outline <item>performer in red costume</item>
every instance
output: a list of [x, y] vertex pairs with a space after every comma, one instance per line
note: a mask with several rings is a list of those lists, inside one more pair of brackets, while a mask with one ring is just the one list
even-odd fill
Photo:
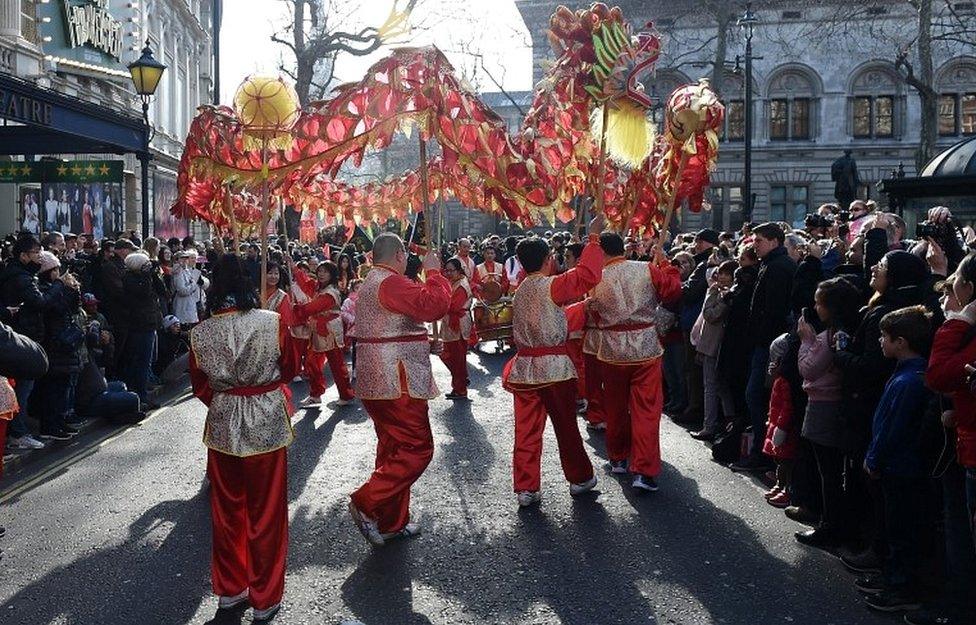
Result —
[[663, 401], [661, 377], [661, 357], [663, 353], [655, 323], [660, 305], [673, 302], [680, 294], [680, 275], [677, 268], [670, 264], [659, 245], [654, 245], [654, 257], [650, 263], [624, 260], [624, 240], [618, 233], [601, 234], [600, 243], [606, 258], [602, 279], [588, 302], [596, 321], [594, 346], [602, 377], [604, 406], [607, 420], [606, 443], [612, 474], [627, 474], [628, 468], [634, 476], [632, 486], [640, 491], [656, 491], [661, 464], [659, 430]]
[[343, 326], [340, 313], [341, 297], [337, 286], [338, 270], [332, 261], [324, 261], [317, 266], [314, 280], [301, 271], [293, 270], [296, 282], [310, 298], [309, 303], [295, 305], [295, 316], [298, 323], [308, 323], [312, 331], [309, 350], [306, 359], [306, 374], [309, 378], [309, 397], [302, 402], [301, 406], [316, 406], [321, 404], [321, 397], [325, 390], [324, 365], [327, 360], [339, 394], [338, 406], [349, 405], [355, 398], [342, 350], [344, 345]]
[[375, 469], [369, 479], [352, 495], [349, 510], [357, 526], [368, 542], [375, 546], [383, 545], [388, 539], [419, 534], [419, 526], [409, 521], [410, 486], [422, 475], [433, 455], [433, 440], [429, 422], [427, 401], [438, 394], [432, 375], [426, 323], [441, 319], [449, 309], [452, 285], [439, 273], [440, 260], [436, 252], [431, 250], [422, 261], [427, 283], [414, 282], [403, 275], [407, 262], [407, 254], [400, 238], [392, 233], [383, 233], [373, 241], [373, 265], [360, 288], [356, 319], [357, 345], [357, 393], [374, 424], [378, 440]]
[[468, 400], [467, 389], [468, 373], [466, 357], [473, 324], [470, 311], [473, 300], [472, 290], [468, 280], [464, 275], [460, 261], [456, 258], [451, 258], [445, 263], [443, 275], [452, 285], [450, 307], [440, 326], [440, 337], [443, 347], [440, 357], [451, 373], [452, 381], [452, 391], [445, 396], [451, 400]]
[[[269, 262], [267, 266], [267, 289], [265, 295], [265, 309], [278, 313], [283, 324], [290, 329], [294, 322], [293, 306], [290, 295], [280, 288], [281, 278], [280, 266], [274, 262]], [[292, 344], [293, 340], [289, 333], [285, 347], [286, 351], [293, 352]]]
[[479, 288], [475, 290], [475, 294], [482, 299], [482, 289], [486, 283], [492, 282], [498, 284], [501, 289], [500, 294], [507, 294], [509, 290], [508, 280], [502, 264], [496, 262], [496, 249], [487, 243], [482, 250], [484, 262], [476, 266], [474, 274], [474, 280], [478, 285]]
[[258, 295], [237, 255], [224, 254], [215, 269], [208, 306], [212, 315], [191, 331], [190, 374], [194, 394], [208, 406], [203, 442], [209, 448], [207, 472], [210, 484], [213, 537], [212, 558], [212, 585], [221, 609], [231, 609], [249, 602], [254, 609], [254, 622], [268, 622], [278, 613], [283, 595], [288, 537], [287, 482], [287, 447], [292, 441], [290, 394], [286, 383], [294, 373], [294, 363], [284, 345], [288, 330], [278, 313], [258, 309]]
[[556, 437], [564, 476], [570, 483], [570, 494], [575, 496], [591, 490], [598, 482], [584, 448], [576, 422], [576, 371], [567, 349], [568, 325], [565, 311], [561, 306], [579, 299], [600, 280], [600, 268], [603, 260], [597, 237], [603, 226], [603, 217], [599, 216], [590, 223], [590, 241], [584, 250], [577, 267], [558, 276], [550, 276], [549, 246], [543, 239], [533, 238], [522, 240], [515, 251], [527, 274], [513, 296], [513, 336], [518, 352], [506, 366], [503, 375], [503, 386], [514, 395], [515, 433], [513, 464], [514, 488], [519, 506], [529, 506], [540, 502], [540, 467], [543, 433], [548, 412]]

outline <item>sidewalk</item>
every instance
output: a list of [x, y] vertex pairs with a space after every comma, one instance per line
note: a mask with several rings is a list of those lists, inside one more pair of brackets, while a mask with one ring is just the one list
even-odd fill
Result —
[[[91, 419], [80, 428], [80, 433], [68, 441], [45, 441], [45, 448], [36, 450], [15, 450], [5, 447], [3, 459], [4, 474], [0, 481], [0, 496], [13, 488], [16, 484], [29, 475], [37, 473], [66, 459], [97, 447], [104, 440], [124, 430], [139, 424], [114, 424], [103, 418]], [[185, 374], [178, 379], [150, 392], [150, 399], [161, 406], [159, 410], [164, 409], [175, 400], [183, 396], [189, 389], [189, 375]], [[28, 421], [33, 432], [37, 432], [38, 422], [29, 416]]]

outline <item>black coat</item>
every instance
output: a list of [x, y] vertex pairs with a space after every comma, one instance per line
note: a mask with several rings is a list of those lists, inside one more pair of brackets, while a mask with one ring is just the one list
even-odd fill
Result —
[[127, 312], [128, 304], [124, 287], [124, 278], [126, 271], [122, 260], [114, 256], [107, 261], [102, 261], [98, 273], [98, 280], [96, 290], [97, 296], [101, 303], [101, 310], [114, 327], [123, 332], [128, 326], [128, 317]]
[[751, 301], [748, 328], [753, 347], [768, 348], [774, 339], [789, 330], [791, 311], [791, 297], [797, 265], [789, 256], [785, 247], [781, 245], [768, 253], [761, 261], [755, 289]]
[[818, 286], [825, 278], [821, 259], [811, 256], [807, 256], [798, 264], [796, 273], [794, 278], [791, 296], [791, 309], [795, 318], [799, 318], [802, 310], [805, 306], [812, 310], [815, 304], [815, 293]]
[[[79, 312], [80, 302], [80, 294], [60, 281], [53, 282], [40, 282], [40, 288], [51, 300], [51, 306], [47, 310], [44, 317], [45, 329], [44, 347], [48, 354], [50, 374], [65, 374], [80, 373], [82, 365], [82, 349], [84, 342], [84, 332], [78, 324], [76, 318]], [[80, 340], [69, 344], [64, 341], [68, 336], [77, 336]]]
[[48, 367], [47, 355], [41, 345], [28, 337], [14, 331], [10, 326], [0, 323], [0, 375], [13, 379], [34, 380], [41, 378], [46, 372]]
[[19, 311], [12, 317], [11, 324], [15, 331], [28, 337], [37, 342], [43, 342], [45, 337], [45, 328], [44, 319], [45, 313], [51, 306], [54, 295], [47, 295], [41, 291], [35, 271], [16, 260], [11, 260], [0, 272], [0, 304], [6, 307], [19, 307]]
[[749, 352], [751, 345], [748, 335], [750, 306], [755, 286], [758, 270], [754, 265], [737, 269], [735, 275], [735, 282], [729, 292], [723, 296], [729, 307], [725, 319], [725, 330], [719, 356], [719, 367], [733, 387], [733, 393], [738, 392], [739, 386], [744, 393], [743, 373], [748, 374]]
[[127, 308], [126, 312], [127, 326], [130, 330], [137, 331], [155, 330], [160, 327], [162, 319], [160, 300], [166, 293], [165, 287], [157, 272], [150, 268], [137, 271], [126, 271], [123, 280]]

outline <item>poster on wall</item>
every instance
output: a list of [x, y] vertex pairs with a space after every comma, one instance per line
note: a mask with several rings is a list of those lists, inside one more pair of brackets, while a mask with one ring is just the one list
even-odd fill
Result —
[[28, 232], [35, 235], [40, 235], [40, 213], [39, 202], [41, 190], [39, 187], [20, 187], [20, 212], [19, 229], [23, 232]]
[[119, 183], [84, 182], [80, 183], [67, 182], [63, 183], [45, 183], [42, 187], [43, 202], [40, 208], [43, 231], [80, 234], [91, 234], [96, 239], [111, 237], [123, 228], [122, 187]]
[[189, 220], [179, 219], [173, 216], [169, 209], [177, 200], [177, 184], [175, 176], [168, 175], [157, 171], [154, 175], [153, 182], [154, 236], [164, 242], [171, 238], [183, 238], [189, 235]]
[[124, 227], [124, 217], [122, 197], [122, 161], [45, 161], [34, 164], [32, 173], [42, 182], [38, 204], [40, 231], [82, 234], [91, 234], [97, 239], [113, 236]]

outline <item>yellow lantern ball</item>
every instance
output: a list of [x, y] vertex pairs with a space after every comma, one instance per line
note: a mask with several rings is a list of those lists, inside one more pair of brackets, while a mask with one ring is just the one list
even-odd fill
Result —
[[239, 86], [234, 98], [234, 108], [242, 124], [246, 134], [264, 139], [272, 139], [287, 134], [295, 124], [300, 114], [300, 106], [297, 94], [293, 86], [279, 77], [259, 76], [249, 76]]

